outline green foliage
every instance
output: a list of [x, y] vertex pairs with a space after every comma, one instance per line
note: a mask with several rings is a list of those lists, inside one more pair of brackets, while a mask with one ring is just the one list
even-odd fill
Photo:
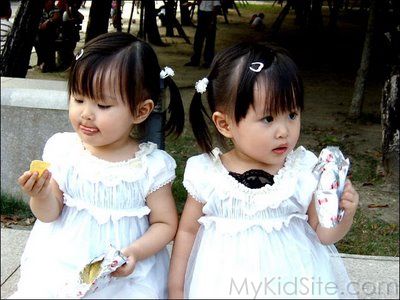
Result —
[[[260, 12], [272, 14], [278, 14], [283, 8], [278, 4], [272, 5], [273, 3], [273, 1], [262, 1], [266, 3], [259, 3], [255, 4], [251, 3], [246, 4], [245, 7], [246, 11], [253, 11], [256, 13]], [[242, 6], [241, 8], [240, 2], [237, 4], [239, 9], [242, 10], [243, 8]]]
[[1, 215], [17, 215], [23, 218], [33, 217], [33, 215], [28, 204], [26, 203], [21, 199], [17, 199], [7, 194], [2, 191], [1, 194]]
[[382, 179], [377, 173], [378, 160], [370, 155], [366, 154], [362, 155], [358, 155], [352, 159], [352, 180], [360, 182], [369, 182], [378, 183], [382, 181]]
[[367, 215], [358, 209], [355, 216], [352, 227], [348, 234], [340, 241], [336, 245], [339, 252], [351, 254], [384, 256], [399, 256], [399, 229], [397, 224], [389, 224], [385, 222]]
[[173, 156], [176, 161], [177, 166], [176, 171], [176, 178], [173, 184], [172, 189], [173, 193], [176, 203], [177, 209], [179, 214], [181, 214], [186, 200], [187, 194], [185, 189], [182, 184], [183, 180], [184, 169], [188, 158], [199, 153], [194, 139], [191, 135], [191, 131], [187, 129], [179, 139], [167, 138], [166, 145], [166, 151]]

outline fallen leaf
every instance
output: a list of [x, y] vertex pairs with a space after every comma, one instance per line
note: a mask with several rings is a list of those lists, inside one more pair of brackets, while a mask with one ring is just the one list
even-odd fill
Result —
[[368, 208], [382, 208], [389, 207], [389, 205], [387, 204], [370, 204], [369, 203]]

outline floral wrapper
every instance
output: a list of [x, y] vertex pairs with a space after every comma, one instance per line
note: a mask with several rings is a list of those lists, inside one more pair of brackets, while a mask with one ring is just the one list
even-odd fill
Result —
[[84, 267], [80, 273], [78, 279], [73, 284], [65, 284], [68, 291], [64, 296], [67, 298], [82, 298], [91, 294], [97, 290], [105, 287], [111, 282], [112, 278], [110, 274], [125, 263], [126, 263], [127, 259], [121, 252], [110, 245], [108, 252], [96, 258], [86, 265]]
[[348, 157], [346, 160], [338, 147], [328, 146], [322, 150], [318, 158], [318, 162], [314, 168], [313, 173], [319, 180], [314, 196], [316, 209], [319, 221], [322, 226], [328, 228], [334, 227], [340, 222], [345, 212], [339, 208], [339, 202], [343, 191], [346, 178], [350, 163]]

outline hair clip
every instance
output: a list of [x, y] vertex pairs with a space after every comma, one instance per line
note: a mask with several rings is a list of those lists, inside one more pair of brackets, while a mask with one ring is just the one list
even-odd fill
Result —
[[84, 52], [84, 51], [82, 48], [78, 54], [77, 54], [75, 58], [77, 59], [75, 60], [78, 60], [83, 56]]
[[[263, 69], [264, 65], [262, 62], [253, 62], [249, 68], [251, 71], [259, 73], [257, 72], [259, 72]], [[251, 67], [254, 65], [258, 65], [258, 67], [256, 68]]]
[[209, 83], [209, 81], [206, 76], [205, 78], [202, 79], [196, 82], [195, 87], [195, 88], [197, 92], [202, 94], [203, 93], [206, 91], [208, 83]]
[[161, 70], [160, 73], [160, 77], [161, 79], [165, 79], [166, 77], [171, 76], [171, 77], [175, 75], [174, 70], [171, 68], [167, 66], [163, 68], [165, 69], [163, 70]]

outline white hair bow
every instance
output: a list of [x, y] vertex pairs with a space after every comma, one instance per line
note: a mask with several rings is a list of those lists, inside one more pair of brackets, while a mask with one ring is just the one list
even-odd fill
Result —
[[[251, 71], [259, 73], [257, 72], [259, 72], [263, 69], [264, 65], [262, 62], [253, 62], [249, 68]], [[257, 66], [257, 68], [255, 68], [252, 66]]]
[[206, 77], [196, 82], [195, 87], [195, 88], [197, 92], [202, 94], [203, 93], [206, 91], [208, 83], [209, 83], [209, 81]]
[[84, 52], [83, 48], [82, 50], [81, 48], [80, 51], [76, 56], [75, 59], [78, 60], [83, 56]]
[[164, 68], [164, 69], [160, 71], [160, 78], [164, 79], [168, 77], [168, 76], [172, 76], [171, 77], [175, 75], [174, 70], [171, 68], [167, 66], [165, 67]]

